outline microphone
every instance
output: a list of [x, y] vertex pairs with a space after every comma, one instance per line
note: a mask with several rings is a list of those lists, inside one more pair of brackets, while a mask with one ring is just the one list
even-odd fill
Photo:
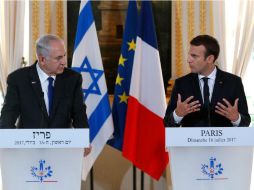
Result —
[[204, 106], [207, 113], [207, 125], [210, 126], [211, 126], [211, 113], [210, 115], [211, 111], [210, 98], [209, 99], [210, 95], [208, 82], [209, 78], [207, 77], [203, 77], [202, 79], [204, 84], [203, 89], [203, 96]]
[[207, 109], [207, 113], [208, 115], [207, 114], [208, 123], [208, 127], [211, 127], [211, 104], [209, 101]]
[[44, 101], [44, 92], [41, 92], [40, 99], [40, 107], [41, 113], [40, 126], [39, 124], [40, 128], [41, 128], [45, 127], [43, 126], [44, 120], [44, 112], [43, 114], [44, 110], [44, 105], [43, 107]]

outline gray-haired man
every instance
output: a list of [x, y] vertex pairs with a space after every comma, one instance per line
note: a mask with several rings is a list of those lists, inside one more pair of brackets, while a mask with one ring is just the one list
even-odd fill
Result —
[[86, 112], [86, 107], [83, 101], [83, 95], [81, 87], [82, 83], [82, 78], [80, 74], [67, 68], [66, 67], [66, 52], [63, 40], [56, 36], [52, 35], [44, 35], [37, 40], [36, 45], [36, 51], [37, 59], [36, 63], [31, 66], [19, 69], [9, 75], [7, 81], [7, 92], [1, 113], [0, 122], [0, 128], [72, 128], [83, 128], [88, 127]]

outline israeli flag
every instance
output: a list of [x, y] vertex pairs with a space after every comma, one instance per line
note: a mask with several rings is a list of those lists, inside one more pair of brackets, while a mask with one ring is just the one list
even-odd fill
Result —
[[82, 87], [84, 95], [84, 100], [87, 107], [87, 112], [88, 120], [90, 131], [90, 140], [92, 148], [91, 152], [88, 156], [84, 157], [83, 171], [82, 178], [85, 180], [96, 159], [102, 150], [107, 141], [111, 136], [113, 132], [113, 123], [109, 100], [107, 90], [105, 78], [99, 46], [96, 30], [95, 24], [92, 11], [91, 2], [87, 0], [83, 0], [85, 1], [81, 1], [75, 42], [74, 49], [74, 53], [72, 63], [72, 68], [77, 71], [80, 72], [83, 78], [83, 82]]

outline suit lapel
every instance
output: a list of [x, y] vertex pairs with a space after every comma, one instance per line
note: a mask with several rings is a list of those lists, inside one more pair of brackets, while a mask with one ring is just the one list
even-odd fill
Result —
[[54, 86], [54, 91], [53, 104], [51, 117], [53, 117], [56, 112], [59, 102], [59, 99], [62, 95], [63, 97], [65, 87], [64, 85], [63, 76], [61, 73], [61, 75], [57, 75], [56, 78]]
[[218, 101], [220, 98], [223, 91], [224, 81], [222, 71], [217, 68], [217, 70], [215, 82], [212, 96], [211, 103], [213, 105], [215, 105]]
[[203, 104], [202, 96], [201, 93], [200, 88], [198, 75], [197, 74], [193, 74], [192, 77], [192, 84], [194, 92], [194, 96], [195, 100], [199, 100], [200, 103]]
[[36, 68], [36, 64], [33, 64], [30, 68], [30, 83], [32, 88], [34, 92], [39, 105], [41, 109], [45, 116], [48, 116], [46, 107], [44, 99], [43, 91], [42, 90], [41, 85], [38, 74]]

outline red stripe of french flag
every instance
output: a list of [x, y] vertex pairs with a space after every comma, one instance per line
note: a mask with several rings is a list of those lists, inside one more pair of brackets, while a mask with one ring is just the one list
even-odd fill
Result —
[[163, 120], [166, 108], [166, 101], [159, 55], [158, 50], [148, 44], [139, 37], [137, 37], [136, 47], [130, 89], [128, 104], [123, 147], [123, 156], [132, 161], [134, 165], [154, 178], [158, 180], [162, 174], [168, 162], [168, 155], [165, 151], [165, 130]]

